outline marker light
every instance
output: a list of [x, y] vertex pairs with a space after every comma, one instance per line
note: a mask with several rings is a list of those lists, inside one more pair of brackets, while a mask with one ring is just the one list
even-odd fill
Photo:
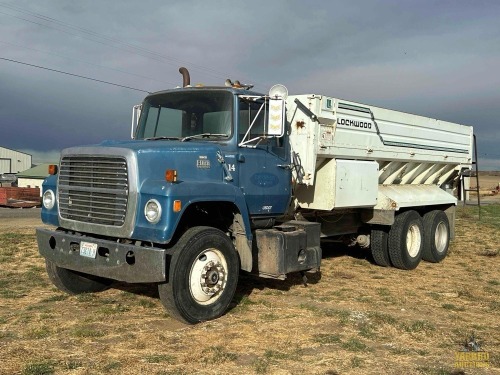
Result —
[[176, 182], [177, 180], [177, 171], [174, 169], [167, 169], [165, 173], [165, 178], [167, 182]]
[[58, 171], [58, 166], [53, 164], [50, 164], [48, 167], [48, 173], [51, 175], [56, 175]]
[[180, 212], [182, 207], [182, 204], [180, 200], [174, 200], [173, 205], [173, 212]]
[[146, 204], [144, 210], [145, 217], [147, 221], [153, 224], [157, 223], [160, 220], [162, 212], [160, 203], [156, 200], [154, 199], [150, 199]]

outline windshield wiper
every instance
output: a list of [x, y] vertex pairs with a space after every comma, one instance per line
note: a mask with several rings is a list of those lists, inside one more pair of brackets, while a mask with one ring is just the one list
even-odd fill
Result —
[[162, 136], [157, 136], [159, 137], [154, 137], [144, 138], [144, 140], [179, 140], [182, 138], [178, 137]]
[[224, 137], [226, 138], [230, 136], [228, 134], [224, 134], [206, 133], [200, 133], [202, 134], [190, 135], [192, 136], [187, 136], [181, 139], [181, 142], [187, 141], [196, 138], [201, 138], [220, 137]]

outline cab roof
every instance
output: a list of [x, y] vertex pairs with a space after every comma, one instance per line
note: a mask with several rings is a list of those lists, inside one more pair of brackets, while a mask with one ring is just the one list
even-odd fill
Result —
[[181, 87], [159, 91], [151, 93], [146, 97], [175, 92], [196, 91], [226, 91], [236, 95], [261, 96], [266, 95], [259, 92], [248, 90], [242, 88], [238, 88], [222, 86], [201, 86], [191, 87]]

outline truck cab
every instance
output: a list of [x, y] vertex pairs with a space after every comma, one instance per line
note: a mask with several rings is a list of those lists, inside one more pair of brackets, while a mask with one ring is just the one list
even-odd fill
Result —
[[[286, 133], [283, 128], [278, 135], [269, 135], [267, 117], [269, 110], [269, 104], [264, 95], [233, 89], [203, 88], [178, 89], [154, 94], [147, 97], [142, 106], [140, 120], [135, 133], [135, 140], [162, 141], [170, 141], [171, 147], [180, 147], [180, 143], [216, 145], [220, 154], [218, 163], [222, 164], [223, 182], [241, 189], [248, 207], [250, 216], [255, 217], [269, 216], [273, 217], [281, 215], [285, 212], [290, 200], [290, 186], [291, 170], [285, 166], [290, 164], [290, 153]], [[207, 171], [213, 167], [207, 155], [200, 154], [195, 165], [181, 172], [193, 179], [203, 178]]]

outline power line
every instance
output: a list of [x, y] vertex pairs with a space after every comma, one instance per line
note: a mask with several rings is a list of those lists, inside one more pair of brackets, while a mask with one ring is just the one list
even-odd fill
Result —
[[0, 43], [25, 49], [29, 50], [62, 57], [66, 59], [83, 63], [93, 66], [96, 66], [102, 68], [107, 69], [137, 77], [151, 80], [157, 82], [162, 82], [171, 85], [176, 86], [176, 83], [169, 82], [146, 76], [141, 75], [110, 67], [102, 65], [79, 59], [72, 58], [61, 54], [56, 53], [28, 47], [0, 40]]
[[150, 94], [151, 92], [144, 90], [114, 83], [93, 78], [84, 76], [63, 71], [49, 68], [41, 66], [15, 60], [6, 58], [0, 57], [0, 60], [3, 60], [24, 65], [37, 68], [46, 70], [54, 72], [71, 76], [93, 81], [107, 84], [132, 90], [143, 92]]
[[[225, 79], [225, 74], [220, 72], [215, 69], [170, 57], [145, 48], [140, 46], [123, 41], [117, 38], [112, 37], [87, 29], [72, 25], [54, 18], [46, 16], [42, 14], [30, 11], [14, 5], [2, 3], [0, 1], [0, 6], [37, 18], [50, 23], [54, 23], [65, 28], [71, 29], [91, 36], [92, 38], [75, 34], [59, 28], [53, 27], [20, 17], [15, 16], [7, 13], [0, 12], [0, 13], [19, 19], [45, 27], [52, 28], [67, 33], [67, 34], [79, 36], [92, 41], [109, 46], [113, 48], [119, 49], [161, 62], [172, 64], [187, 64], [195, 70], [199, 70], [215, 77]], [[95, 37], [127, 47], [128, 48], [122, 48], [115, 45], [94, 39]], [[132, 52], [130, 49], [136, 50]]]
[[[9, 4], [1, 3], [0, 1], [0, 6], [2, 6], [12, 10], [38, 18], [51, 23], [55, 23], [61, 26], [103, 39], [116, 43], [117, 43], [154, 55], [167, 59], [171, 60], [177, 63], [186, 63], [178, 59], [166, 56], [140, 46], [123, 41], [117, 38], [108, 36], [94, 31], [77, 26], [72, 25], [66, 22], [38, 13], [16, 6]], [[201, 69], [211, 71], [218, 74], [222, 74], [214, 69], [200, 65], [188, 62], [191, 66], [195, 66]]]
[[166, 64], [175, 65], [179, 64], [179, 62], [174, 63], [174, 62], [165, 61], [166, 57], [162, 58], [154, 56], [138, 51], [131, 50], [131, 48], [127, 46], [123, 47], [112, 43], [96, 39], [93, 37], [89, 37], [83, 36], [77, 33], [71, 32], [67, 30], [38, 22], [21, 17], [10, 14], [4, 12], [0, 12], [0, 14], [6, 15], [23, 21], [47, 28], [59, 31], [69, 35], [75, 36], [81, 38], [113, 48], [119, 50], [127, 52], [133, 54], [137, 55]]
[[6, 15], [11, 17], [31, 23], [36, 25], [55, 30], [71, 35], [83, 38], [103, 45], [124, 51], [131, 53], [135, 53], [136, 54], [144, 57], [151, 58], [157, 61], [165, 62], [159, 59], [155, 59], [149, 56], [139, 53], [131, 51], [128, 49], [122, 48], [118, 46], [108, 43], [91, 38], [82, 36], [76, 33], [70, 32], [66, 30], [56, 27], [37, 22], [21, 17], [6, 13], [0, 11], [0, 14]]

